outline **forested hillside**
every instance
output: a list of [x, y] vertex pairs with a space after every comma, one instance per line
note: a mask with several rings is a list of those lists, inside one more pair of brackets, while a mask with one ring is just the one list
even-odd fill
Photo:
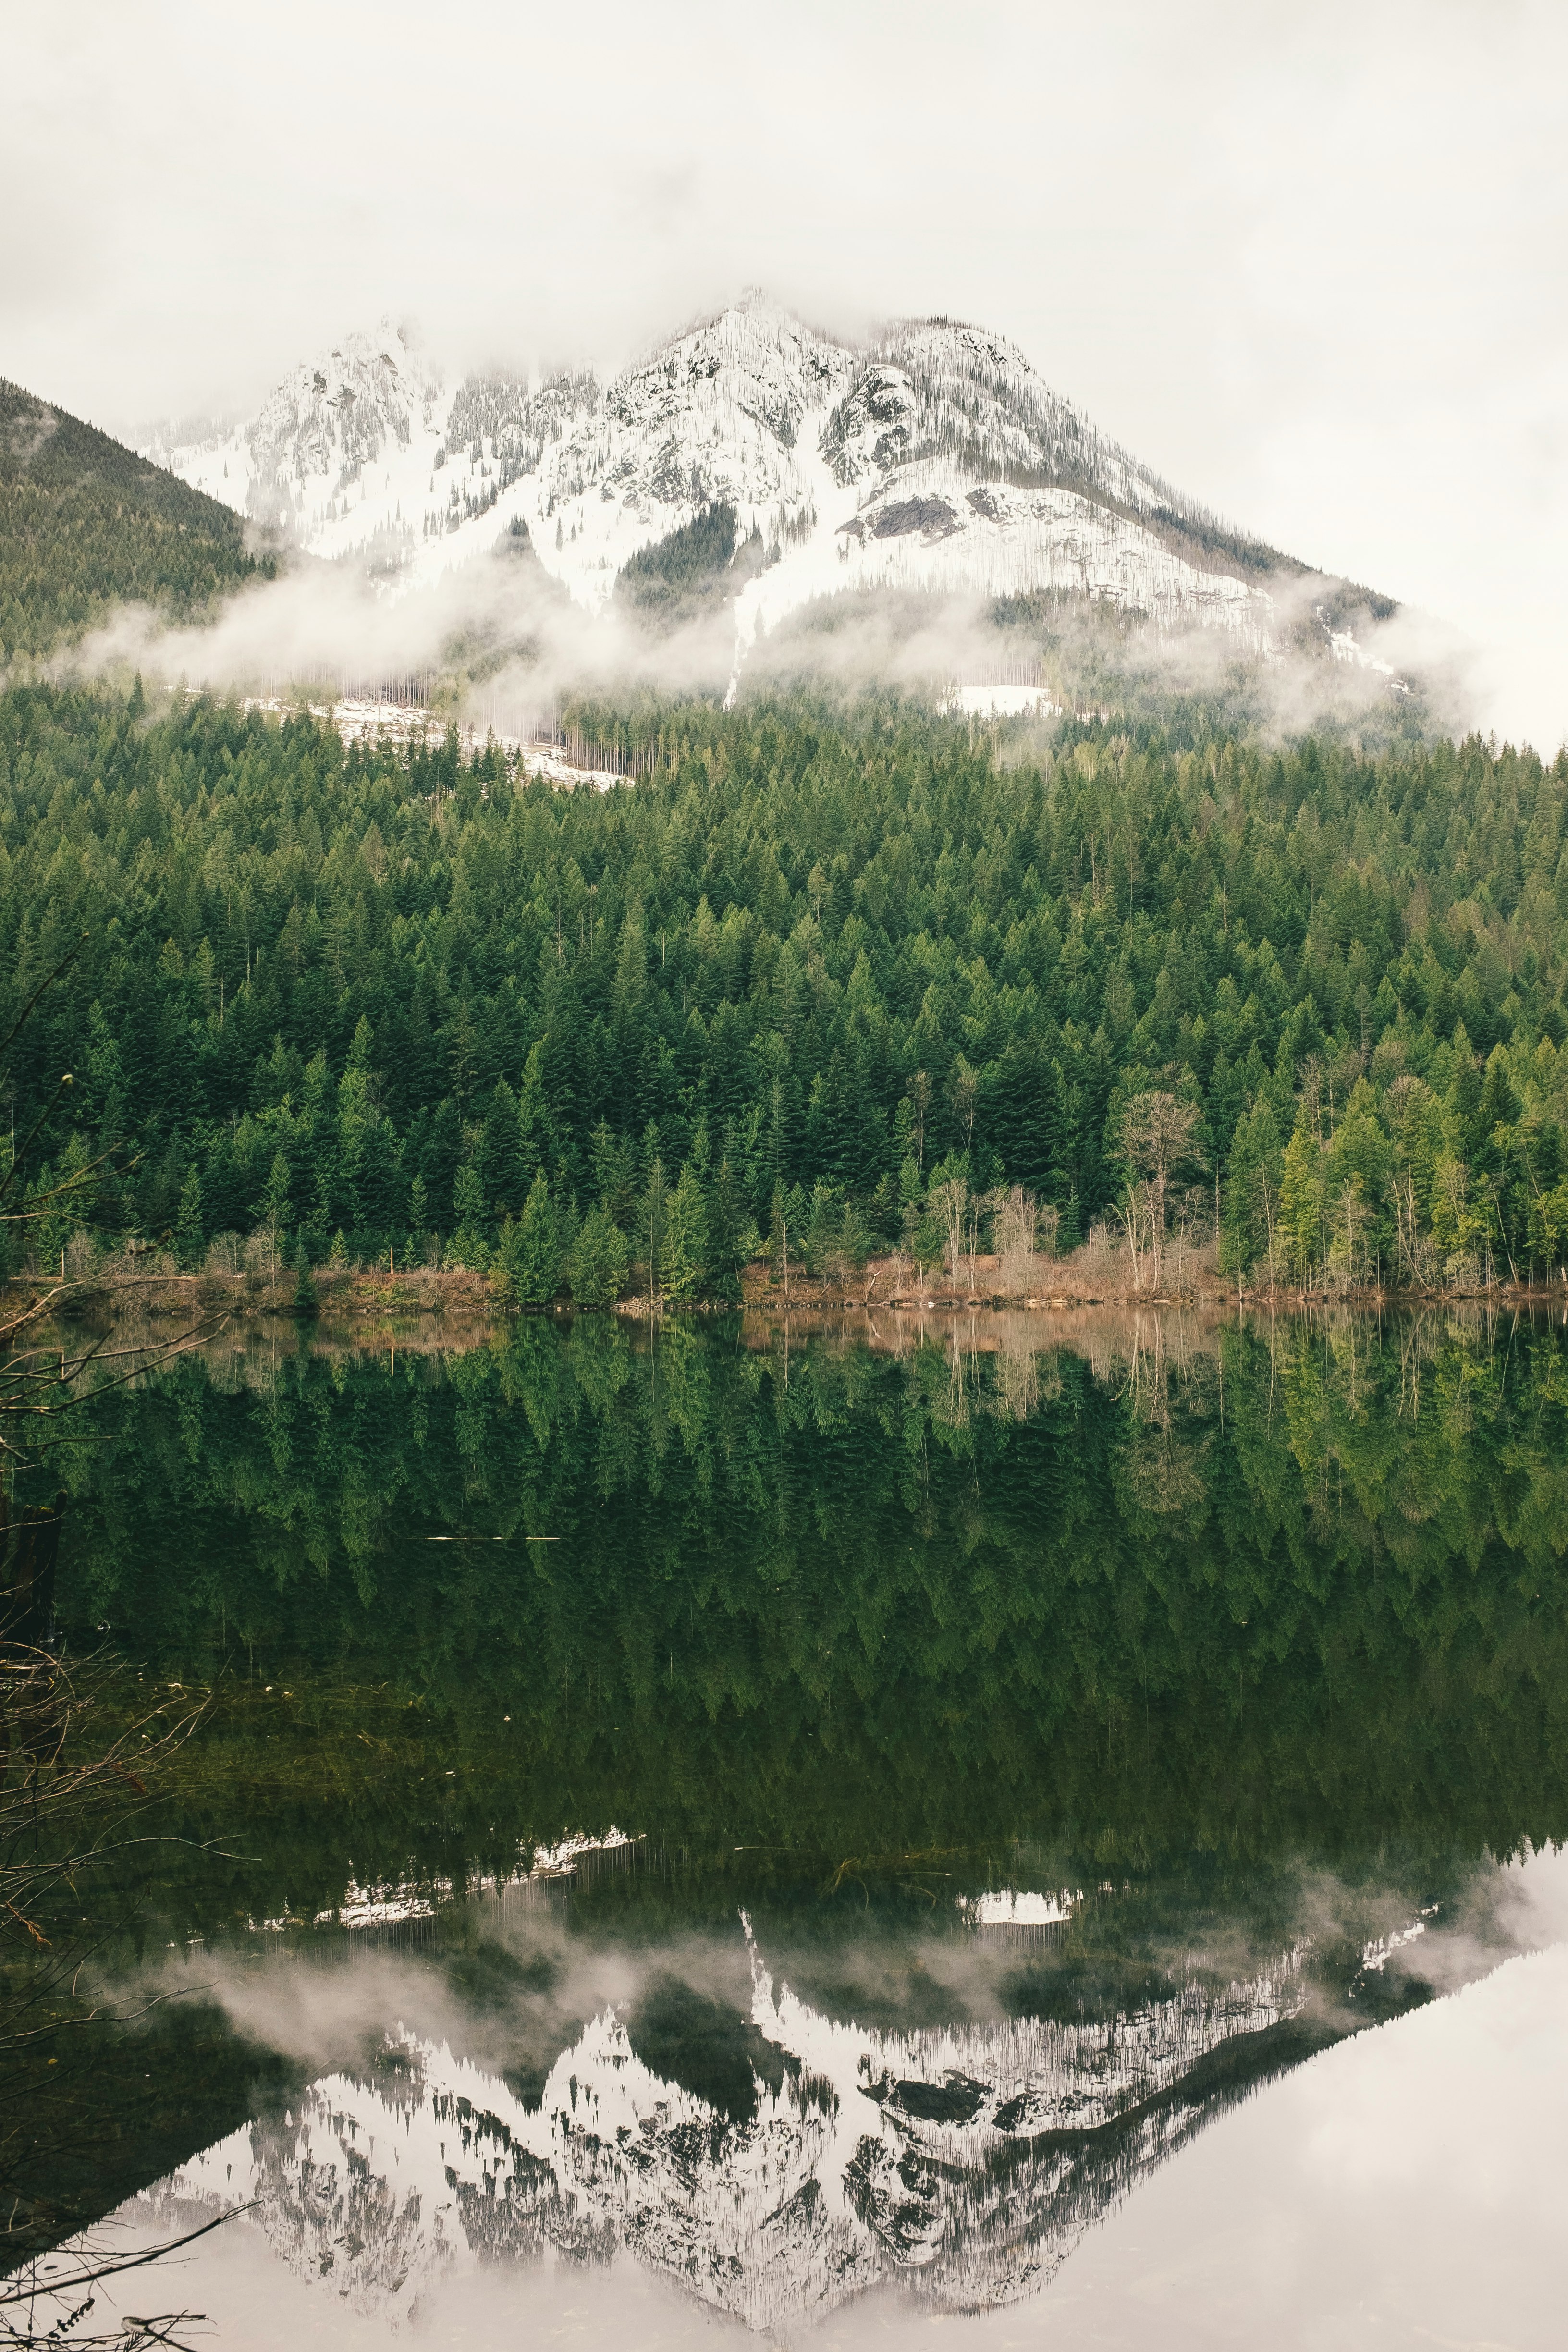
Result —
[[0, 379], [0, 668], [19, 654], [39, 654], [96, 625], [121, 601], [148, 602], [178, 617], [187, 614], [218, 593], [272, 565], [246, 552], [244, 523], [237, 514], [96, 429]]
[[[1047, 751], [1003, 758], [989, 739], [908, 706], [791, 700], [665, 709], [633, 728], [652, 773], [605, 795], [521, 783], [499, 751], [350, 750], [310, 719], [278, 724], [204, 700], [151, 719], [133, 698], [29, 688], [0, 698], [0, 963], [10, 1013], [74, 943], [79, 951], [25, 1033], [10, 1077], [16, 1135], [68, 1067], [74, 1129], [52, 1131], [49, 1175], [117, 1144], [137, 1163], [88, 1185], [98, 1231], [160, 1238], [196, 1265], [217, 1237], [263, 1231], [289, 1251], [420, 1254], [501, 1265], [520, 1296], [604, 1297], [641, 1257], [674, 1296], [732, 1288], [739, 1260], [781, 1225], [816, 1259], [901, 1241], [935, 1255], [940, 1188], [1022, 1188], [1058, 1211], [1062, 1245], [1130, 1206], [1200, 1232], [1219, 1201], [1226, 1265], [1299, 1279], [1468, 1280], [1556, 1268], [1568, 1244], [1567, 761], [1436, 741], [1362, 758], [1344, 745], [1202, 740], [1181, 749], [1157, 729], [1066, 724]], [[66, 1244], [61, 1217], [43, 1219], [40, 1255]]]

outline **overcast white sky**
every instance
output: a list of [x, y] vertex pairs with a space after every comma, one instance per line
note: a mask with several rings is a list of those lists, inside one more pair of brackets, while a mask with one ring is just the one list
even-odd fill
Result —
[[438, 9], [398, 0], [0, 0], [7, 107], [0, 148], [0, 372], [114, 429], [151, 415], [247, 401], [314, 345], [390, 309], [456, 357], [617, 358], [752, 281], [840, 328], [894, 312], [956, 313], [1016, 337], [1048, 378], [1149, 463], [1265, 538], [1443, 615], [1485, 648], [1489, 723], [1552, 751], [1568, 733], [1568, 10], [1560, 0], [770, 0], [763, 5], [454, 0]]

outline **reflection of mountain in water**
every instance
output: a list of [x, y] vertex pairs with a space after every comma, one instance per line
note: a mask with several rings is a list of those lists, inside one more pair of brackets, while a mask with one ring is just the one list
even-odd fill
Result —
[[832, 2021], [773, 1983], [753, 1951], [752, 2026], [779, 2059], [732, 2114], [649, 2068], [613, 2011], [598, 2016], [555, 2062], [536, 2108], [447, 2050], [403, 2035], [389, 2042], [374, 2081], [323, 2076], [282, 2120], [255, 2124], [215, 2146], [163, 2183], [155, 2199], [204, 2207], [254, 2198], [267, 2234], [286, 2263], [364, 2309], [406, 2312], [423, 2284], [447, 2263], [503, 2258], [601, 2259], [624, 2250], [757, 2330], [820, 2311], [894, 2273], [948, 2307], [973, 2309], [1011, 2301], [1048, 2278], [1081, 2234], [1134, 2181], [1215, 2114], [1235, 2087], [1287, 2056], [1280, 2032], [1307, 1998], [1295, 1955], [1223, 1991], [1194, 1979], [1174, 1995], [1105, 2023], [1074, 2025], [1031, 2020], [889, 2035]]

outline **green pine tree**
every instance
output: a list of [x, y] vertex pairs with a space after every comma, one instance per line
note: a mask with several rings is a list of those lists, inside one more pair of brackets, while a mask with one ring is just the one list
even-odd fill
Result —
[[257, 1213], [262, 1224], [275, 1235], [282, 1234], [288, 1227], [290, 1218], [291, 1173], [287, 1158], [279, 1149], [273, 1156], [262, 1198]]
[[708, 1192], [706, 1253], [712, 1293], [720, 1298], [733, 1302], [742, 1297], [742, 1268], [758, 1238], [752, 1219], [745, 1213], [742, 1193], [727, 1154], [723, 1157]]
[[174, 1230], [174, 1246], [179, 1262], [187, 1271], [200, 1267], [205, 1251], [205, 1236], [202, 1209], [202, 1189], [198, 1169], [194, 1160], [187, 1171], [182, 1190]]
[[608, 1306], [619, 1296], [626, 1279], [629, 1254], [625, 1235], [604, 1209], [595, 1205], [582, 1223], [569, 1258], [568, 1276], [573, 1299], [584, 1307]]
[[662, 1294], [667, 1247], [668, 1213], [670, 1196], [660, 1155], [655, 1148], [650, 1157], [647, 1181], [639, 1203], [639, 1236], [647, 1253], [648, 1297], [657, 1300]]
[[320, 1297], [304, 1245], [301, 1241], [297, 1246], [295, 1256], [296, 1279], [292, 1310], [297, 1318], [305, 1320], [316, 1318], [320, 1311]]
[[709, 1234], [707, 1206], [700, 1181], [689, 1162], [684, 1163], [679, 1183], [668, 1198], [661, 1280], [666, 1297], [678, 1303], [689, 1303], [702, 1294], [708, 1271]]
[[481, 1172], [472, 1157], [459, 1169], [454, 1188], [454, 1205], [458, 1225], [446, 1249], [446, 1264], [482, 1273], [489, 1267], [493, 1254], [483, 1229], [485, 1202]]
[[497, 1254], [498, 1287], [522, 1305], [543, 1305], [552, 1299], [560, 1289], [563, 1255], [560, 1222], [543, 1170], [537, 1171], [520, 1217], [505, 1223]]
[[1287, 1271], [1278, 1238], [1284, 1156], [1274, 1107], [1267, 1096], [1261, 1096], [1237, 1124], [1224, 1191], [1219, 1263], [1225, 1272], [1244, 1275], [1261, 1265], [1278, 1280]]

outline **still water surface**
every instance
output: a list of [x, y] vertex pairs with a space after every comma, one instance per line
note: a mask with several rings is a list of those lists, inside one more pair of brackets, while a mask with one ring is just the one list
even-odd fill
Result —
[[1098, 1325], [1044, 1345], [1042, 1318], [993, 1318], [951, 1332], [791, 1336], [529, 1322], [468, 1353], [220, 1343], [98, 1401], [68, 1464], [59, 1611], [138, 1659], [147, 1692], [214, 1694], [150, 1843], [117, 1889], [116, 1986], [175, 1999], [95, 2056], [125, 2241], [152, 2242], [245, 2204], [130, 2306], [203, 2310], [224, 2345], [742, 2340], [1142, 2344], [1555, 2343], [1568, 2169], [1568, 1344], [1554, 1324]]

